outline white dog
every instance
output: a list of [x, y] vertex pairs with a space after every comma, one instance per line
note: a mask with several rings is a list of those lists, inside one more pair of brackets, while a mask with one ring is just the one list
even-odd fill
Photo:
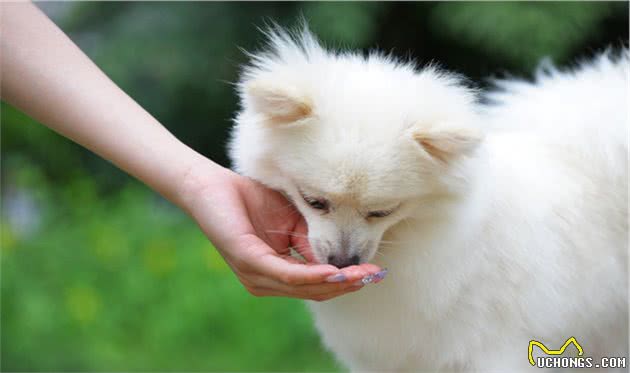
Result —
[[230, 153], [239, 172], [287, 194], [307, 220], [310, 244], [318, 261], [343, 266], [369, 260], [391, 271], [387, 280], [331, 301], [310, 304], [325, 344], [353, 371], [533, 371], [527, 354], [529, 340], [537, 341], [555, 350], [573, 335], [584, 350], [583, 357], [624, 356], [628, 354], [627, 216], [629, 61], [627, 50], [617, 57], [609, 53], [573, 71], [540, 70], [534, 83], [513, 80], [497, 82], [499, 89], [486, 95], [486, 105], [479, 104], [475, 92], [465, 87], [458, 77], [433, 67], [419, 69], [384, 55], [326, 51], [307, 30], [295, 38], [282, 31], [272, 31], [269, 51], [254, 55], [252, 64], [245, 68], [239, 87], [242, 109], [237, 116]]

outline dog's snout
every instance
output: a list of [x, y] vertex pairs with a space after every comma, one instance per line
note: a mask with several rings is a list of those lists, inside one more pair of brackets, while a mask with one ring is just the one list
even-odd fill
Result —
[[327, 259], [328, 259], [328, 263], [337, 267], [340, 268], [349, 267], [347, 266], [355, 265], [359, 264], [360, 259], [358, 255], [354, 255], [349, 257], [340, 255], [329, 255]]

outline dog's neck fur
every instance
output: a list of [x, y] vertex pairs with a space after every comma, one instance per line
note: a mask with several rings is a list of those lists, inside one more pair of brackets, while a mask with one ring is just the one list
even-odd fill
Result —
[[[472, 270], [480, 268], [471, 264], [479, 260], [480, 251], [466, 248], [474, 246], [475, 234], [479, 232], [493, 203], [494, 194], [487, 178], [489, 164], [486, 150], [482, 143], [479, 150], [458, 165], [458, 184], [450, 189], [450, 193], [417, 201], [419, 206], [413, 216], [400, 222], [386, 232], [383, 239], [394, 243], [384, 245], [374, 260], [375, 264], [396, 269], [391, 275], [403, 281], [410, 281], [415, 283], [414, 289], [424, 289], [419, 296], [404, 298], [418, 301], [417, 308], [427, 319], [443, 317], [442, 310], [456, 298], [458, 291], [452, 286], [464, 284], [449, 276], [466, 277]], [[436, 278], [451, 280], [449, 284], [436, 284]], [[409, 250], [408, 238], [414, 239], [414, 250]], [[408, 248], [403, 250], [396, 247], [396, 242]], [[444, 285], [449, 291], [438, 291]]]
[[482, 142], [478, 150], [469, 156], [462, 159], [451, 166], [454, 170], [444, 183], [439, 194], [435, 194], [416, 200], [417, 204], [414, 213], [410, 218], [421, 224], [430, 235], [438, 237], [445, 232], [451, 237], [456, 229], [461, 240], [467, 237], [466, 231], [475, 231], [483, 218], [483, 212], [490, 201], [489, 187], [487, 177], [489, 164], [488, 154]]

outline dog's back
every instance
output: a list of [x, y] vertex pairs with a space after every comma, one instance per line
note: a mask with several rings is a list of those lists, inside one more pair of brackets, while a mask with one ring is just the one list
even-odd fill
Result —
[[[570, 71], [559, 71], [547, 65], [540, 69], [534, 82], [510, 81], [498, 82], [500, 90], [487, 95], [491, 102], [485, 114], [495, 129], [495, 136], [505, 142], [500, 146], [516, 148], [502, 153], [531, 158], [522, 171], [512, 173], [528, 175], [529, 181], [521, 183], [523, 198], [523, 213], [530, 215], [530, 219], [522, 219], [525, 224], [538, 224], [537, 229], [545, 239], [538, 249], [531, 247], [531, 254], [541, 259], [531, 262], [531, 274], [523, 308], [529, 307], [530, 333], [558, 344], [562, 343], [560, 334], [581, 335], [588, 347], [585, 355], [596, 357], [607, 355], [628, 356], [628, 286], [627, 282], [628, 246], [628, 131], [630, 127], [628, 104], [630, 97], [630, 61], [627, 49], [617, 54], [607, 53]], [[541, 302], [546, 296], [558, 307], [547, 307], [537, 302], [536, 291]], [[510, 176], [510, 162], [496, 160], [504, 165], [503, 177]], [[543, 253], [550, 248], [556, 249], [556, 255]], [[554, 316], [545, 316], [549, 310]]]
[[[363, 259], [391, 269], [387, 281], [323, 303], [310, 304], [324, 342], [352, 370], [513, 371], [532, 369], [525, 349], [532, 339], [556, 349], [572, 335], [581, 343], [586, 356], [627, 356], [628, 339], [627, 248], [627, 152], [628, 52], [619, 57], [605, 56], [572, 72], [540, 71], [535, 82], [504, 81], [487, 97], [488, 105], [478, 106], [471, 91], [454, 76], [432, 68], [418, 69], [383, 56], [326, 52], [307, 31], [296, 41], [283, 32], [271, 34], [271, 52], [256, 56], [239, 84], [243, 109], [237, 117], [231, 154], [239, 171], [289, 195], [308, 223], [311, 248], [323, 262], [357, 247]], [[312, 208], [304, 194], [303, 189], [335, 207], [324, 211]], [[375, 209], [388, 211], [375, 221], [361, 212]], [[343, 237], [353, 236], [356, 245], [348, 245]], [[478, 135], [477, 125], [485, 130], [485, 138]]]
[[539, 140], [560, 145], [572, 153], [581, 154], [586, 162], [595, 164], [599, 167], [605, 167], [610, 174], [626, 174], [628, 143], [628, 116], [630, 73], [630, 52], [626, 49], [618, 53], [607, 52], [588, 62], [584, 62], [571, 70], [561, 71], [546, 63], [541, 64], [532, 83], [522, 80], [495, 80], [496, 88], [484, 96], [489, 103], [484, 109], [488, 123], [494, 130], [523, 131], [537, 134]]
[[[536, 82], [511, 81], [499, 82], [501, 90], [487, 95], [493, 103], [485, 109], [483, 120], [491, 128], [484, 142], [488, 165], [480, 176], [484, 195], [476, 218], [461, 216], [461, 223], [446, 227], [429, 227], [426, 222], [406, 222], [395, 227], [386, 236], [387, 240], [412, 243], [382, 250], [384, 256], [375, 258], [378, 264], [398, 269], [378, 288], [370, 289], [321, 305], [313, 305], [318, 323], [327, 344], [355, 369], [422, 369], [456, 371], [518, 371], [530, 368], [524, 347], [533, 338], [556, 348], [571, 336], [576, 336], [589, 357], [627, 356], [628, 344], [627, 250], [628, 246], [627, 193], [628, 57], [626, 53], [616, 59], [606, 55], [572, 72], [547, 71], [539, 73]], [[368, 340], [346, 343], [357, 333]]]

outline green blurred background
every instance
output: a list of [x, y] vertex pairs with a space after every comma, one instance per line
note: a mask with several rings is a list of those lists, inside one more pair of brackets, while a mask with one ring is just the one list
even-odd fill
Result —
[[[192, 221], [163, 199], [102, 160], [44, 127], [2, 102], [1, 367], [3, 371], [333, 371], [343, 370], [321, 346], [307, 310], [299, 300], [250, 297]], [[239, 47], [254, 51], [264, 42], [258, 28], [273, 20], [285, 26], [295, 25], [302, 15], [328, 46], [365, 49], [376, 48], [425, 63], [438, 60], [444, 67], [466, 74], [480, 87], [487, 84], [483, 77], [513, 75], [529, 77], [543, 56], [565, 67], [610, 46], [619, 47], [628, 40], [628, 2], [503, 3], [295, 2], [218, 2], [206, 3], [92, 2], [88, 3], [38, 3], [110, 77], [187, 144], [216, 161], [228, 166], [225, 150], [226, 137], [237, 102], [230, 82], [237, 81], [238, 65], [246, 60]]]

